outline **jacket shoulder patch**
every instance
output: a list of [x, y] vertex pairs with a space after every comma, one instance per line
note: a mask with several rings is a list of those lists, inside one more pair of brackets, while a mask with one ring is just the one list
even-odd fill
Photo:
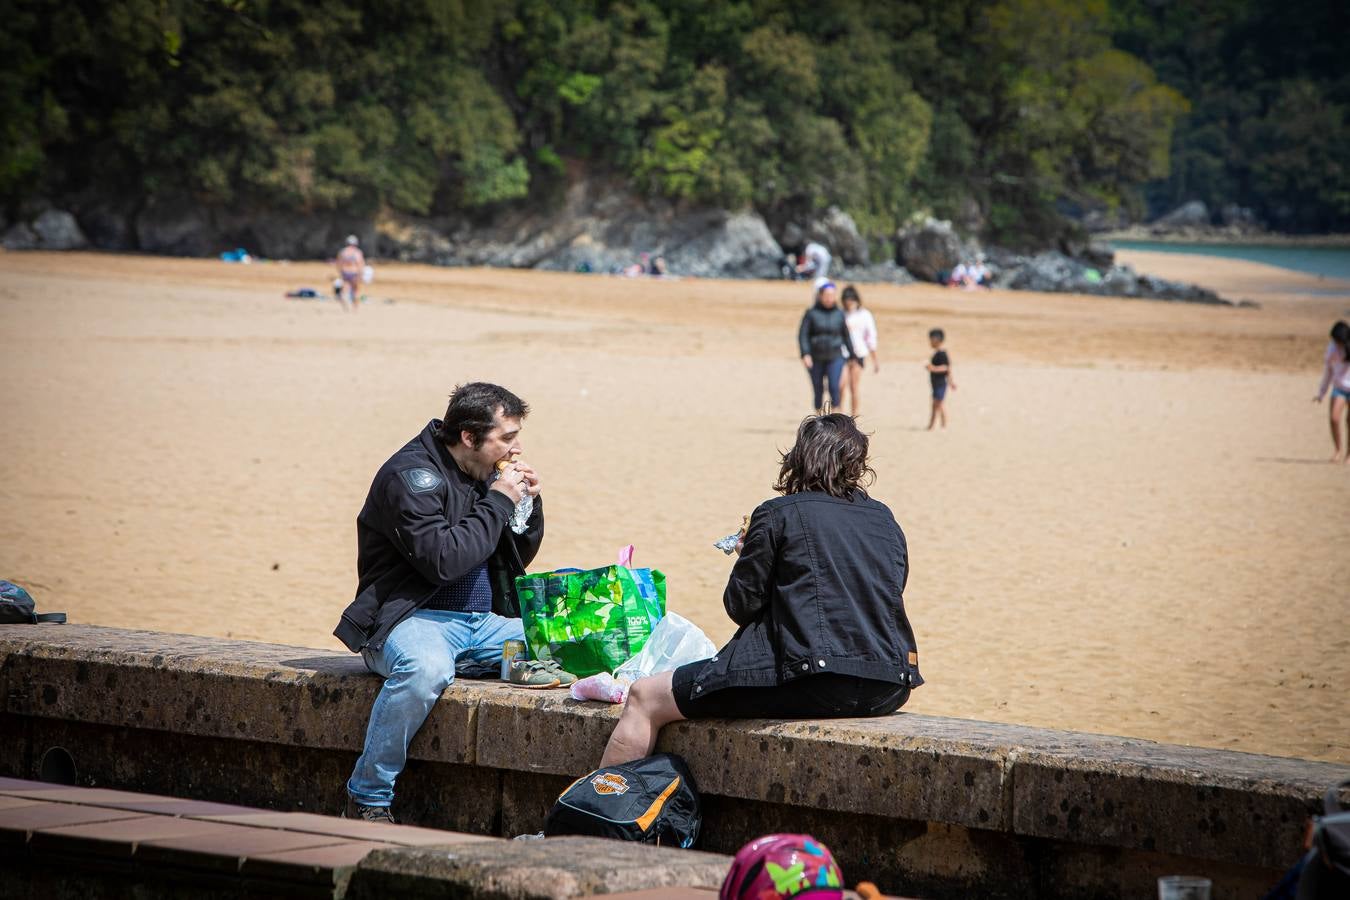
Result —
[[441, 485], [444, 480], [441, 475], [429, 468], [423, 466], [400, 471], [400, 475], [410, 491], [417, 494], [433, 491]]

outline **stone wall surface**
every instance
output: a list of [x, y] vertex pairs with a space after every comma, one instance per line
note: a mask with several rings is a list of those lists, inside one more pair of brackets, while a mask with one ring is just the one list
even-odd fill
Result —
[[732, 862], [729, 856], [589, 838], [567, 837], [516, 842], [478, 834], [349, 820], [303, 812], [282, 812], [161, 795], [0, 777], [0, 900], [15, 898], [99, 898], [258, 897], [324, 900], [346, 900], [353, 897], [456, 898], [463, 900], [549, 900], [614, 893], [659, 900], [673, 889], [688, 899], [710, 900]]
[[529, 900], [551, 900], [669, 886], [715, 888], [721, 885], [730, 861], [724, 855], [650, 847], [592, 838], [561, 837], [548, 840], [459, 846], [448, 852], [434, 847], [376, 851], [365, 858], [352, 876], [344, 896], [349, 900], [386, 900], [390, 897], [431, 896], [434, 889], [438, 896], [482, 895]]
[[[1267, 887], [1300, 853], [1303, 824], [1328, 785], [1350, 775], [1350, 767], [1113, 737], [902, 713], [867, 720], [687, 722], [665, 728], [658, 747], [686, 757], [708, 805], [702, 847], [732, 853], [746, 838], [777, 829], [831, 833], [846, 869], [892, 878], [892, 891], [919, 885], [932, 897], [974, 890], [994, 897], [1138, 895], [1146, 879], [1172, 870], [1212, 874], [1222, 896], [1239, 896]], [[256, 805], [333, 812], [342, 802], [342, 784], [361, 747], [368, 710], [381, 682], [355, 656], [303, 648], [77, 625], [0, 626], [0, 773], [35, 778], [47, 747], [65, 747], [75, 758], [81, 781]], [[502, 835], [536, 831], [558, 790], [596, 764], [619, 709], [492, 682], [460, 681], [446, 691], [412, 748], [395, 812], [410, 822]]]

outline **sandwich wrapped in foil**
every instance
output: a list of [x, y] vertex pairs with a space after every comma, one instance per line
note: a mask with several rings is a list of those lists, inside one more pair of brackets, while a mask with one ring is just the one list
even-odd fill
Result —
[[742, 525], [738, 531], [720, 539], [714, 542], [713, 546], [725, 554], [730, 555], [735, 551], [738, 544], [744, 535], [748, 527], [749, 516], [744, 516]]

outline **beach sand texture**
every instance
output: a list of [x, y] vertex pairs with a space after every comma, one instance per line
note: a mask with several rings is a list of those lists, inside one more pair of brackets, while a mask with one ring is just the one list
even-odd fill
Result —
[[[671, 604], [721, 642], [733, 631], [720, 606], [730, 560], [709, 546], [770, 495], [778, 463], [810, 401], [794, 338], [810, 289], [787, 283], [682, 280], [664, 282], [553, 273], [383, 265], [360, 314], [346, 315], [332, 302], [282, 300], [283, 290], [307, 284], [325, 290], [331, 270], [320, 264], [253, 264], [92, 254], [0, 254], [0, 409], [0, 575], [30, 587], [42, 609], [67, 611], [73, 621], [338, 648], [330, 632], [354, 590], [355, 518], [376, 467], [436, 415], [454, 384], [479, 379], [505, 383], [532, 404], [523, 444], [543, 479], [548, 531], [534, 569], [608, 564], [621, 544], [636, 543], [638, 562], [667, 572]], [[882, 373], [865, 377], [863, 427], [873, 434], [874, 495], [890, 505], [909, 537], [912, 571], [906, 596], [927, 681], [907, 710], [1350, 762], [1343, 710], [1350, 683], [1350, 466], [1331, 466], [1325, 407], [1312, 404], [1330, 322], [1350, 314], [1350, 287], [1249, 263], [1137, 252], [1121, 255], [1143, 272], [1193, 279], [1263, 307], [1239, 309], [1055, 295], [956, 292], [930, 286], [861, 286], [880, 324]], [[949, 431], [927, 434], [926, 330], [945, 327], [957, 382]]]

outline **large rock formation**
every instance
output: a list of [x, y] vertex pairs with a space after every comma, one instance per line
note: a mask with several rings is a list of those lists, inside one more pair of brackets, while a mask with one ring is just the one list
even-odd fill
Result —
[[39, 240], [32, 228], [25, 222], [18, 222], [7, 228], [0, 240], [0, 244], [7, 250], [31, 250], [39, 248]]
[[63, 210], [49, 209], [38, 215], [32, 222], [32, 227], [37, 236], [41, 246], [45, 249], [58, 250], [69, 250], [86, 248], [89, 243], [73, 215]]
[[149, 204], [136, 216], [133, 226], [137, 248], [144, 251], [170, 255], [205, 256], [214, 254], [225, 248], [212, 225], [208, 212], [199, 205], [186, 200], [160, 199]]
[[1196, 200], [1187, 202], [1155, 220], [1152, 225], [1155, 230], [1166, 231], [1180, 230], [1190, 228], [1205, 228], [1211, 224], [1211, 215], [1207, 206], [1203, 201]]
[[870, 262], [867, 240], [859, 233], [856, 223], [850, 215], [836, 206], [830, 206], [822, 215], [807, 218], [803, 221], [789, 220], [774, 232], [779, 243], [786, 249], [799, 248], [809, 241], [815, 241], [828, 248], [836, 260], [848, 265], [867, 266]]
[[1110, 244], [1092, 240], [1086, 232], [1072, 232], [1061, 237], [1058, 243], [1060, 252], [1073, 259], [1079, 260], [1093, 267], [1104, 270], [1109, 268], [1114, 264], [1115, 250]]
[[619, 180], [578, 178], [570, 185], [560, 205], [553, 209], [512, 208], [485, 223], [464, 218], [418, 221], [402, 217], [387, 217], [379, 221], [379, 254], [399, 259], [450, 265], [476, 265], [607, 272], [639, 262], [643, 254], [663, 258], [670, 274], [699, 276], [776, 277], [782, 251], [758, 213], [685, 206], [664, 200], [637, 198]]
[[1232, 305], [1212, 291], [1197, 285], [1137, 274], [1130, 266], [1120, 265], [1098, 268], [1083, 260], [1075, 259], [1054, 250], [1027, 257], [993, 251], [991, 255], [995, 286], [1021, 290], [1048, 292], [1061, 292]]
[[120, 251], [135, 250], [137, 246], [133, 214], [126, 208], [120, 207], [106, 201], [96, 200], [87, 206], [77, 207], [76, 214], [81, 226], [92, 245], [101, 249]]
[[81, 249], [89, 246], [89, 242], [73, 215], [63, 210], [46, 209], [32, 218], [31, 222], [20, 221], [6, 230], [0, 242], [7, 250], [68, 250]]
[[[831, 276], [837, 281], [907, 283], [915, 278], [934, 282], [961, 262], [982, 255], [978, 241], [962, 238], [948, 221], [926, 218], [897, 232], [896, 262], [868, 263], [867, 245], [850, 216], [833, 206], [822, 215], [780, 225], [781, 246], [763, 217], [753, 211], [733, 212], [637, 195], [622, 178], [592, 175], [578, 167], [562, 195], [553, 203], [512, 204], [488, 213], [427, 219], [386, 214], [374, 223], [336, 214], [318, 215], [261, 210], [208, 208], [187, 197], [167, 197], [121, 206], [106, 196], [68, 197], [71, 214], [45, 199], [13, 213], [17, 220], [4, 229], [0, 241], [8, 249], [74, 249], [90, 246], [176, 255], [211, 256], [239, 246], [262, 258], [330, 258], [348, 233], [356, 233], [372, 256], [445, 265], [470, 265], [608, 272], [663, 257], [668, 274], [707, 277], [779, 278], [783, 249], [812, 238], [828, 245], [836, 257]], [[1137, 275], [1129, 267], [1115, 266], [1112, 248], [1091, 241], [1085, 230], [1061, 241], [1060, 251], [1023, 256], [990, 247], [988, 263], [996, 286], [1012, 289], [1097, 294], [1217, 303], [1228, 302], [1197, 286]], [[1167, 218], [1175, 222], [1209, 221], [1203, 204], [1191, 204]], [[1223, 218], [1239, 227], [1251, 220], [1248, 210], [1224, 209]]]
[[939, 281], [941, 273], [950, 272], [966, 255], [967, 249], [949, 221], [930, 218], [919, 223], [905, 227], [897, 233], [897, 262], [919, 279], [931, 282]]
[[[160, 198], [142, 208], [133, 220], [135, 249], [171, 255], [208, 256], [241, 246], [258, 258], [330, 258], [342, 244], [346, 234], [356, 233], [368, 247], [373, 244], [374, 230], [369, 222], [350, 216], [324, 215], [243, 209], [222, 210], [204, 207], [189, 198]], [[91, 214], [115, 233], [117, 222], [104, 210], [97, 209]]]

